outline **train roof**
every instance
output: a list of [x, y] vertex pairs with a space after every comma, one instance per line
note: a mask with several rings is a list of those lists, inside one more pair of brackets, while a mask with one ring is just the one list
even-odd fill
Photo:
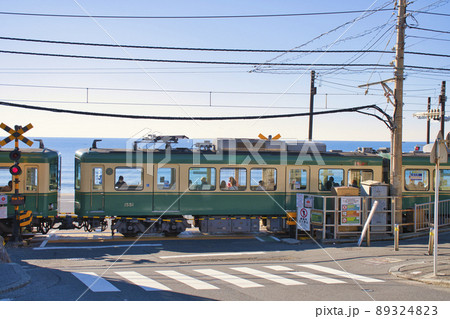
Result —
[[102, 163], [145, 163], [149, 162], [160, 163], [184, 163], [223, 164], [250, 165], [259, 164], [280, 165], [278, 164], [299, 165], [315, 165], [319, 164], [334, 165], [346, 165], [357, 166], [380, 165], [383, 159], [376, 154], [356, 152], [298, 152], [293, 151], [287, 152], [281, 152], [269, 151], [256, 153], [241, 151], [198, 151], [183, 149], [185, 150], [140, 150], [122, 149], [93, 148], [78, 150], [75, 154], [76, 158], [83, 162]]
[[[58, 159], [59, 153], [55, 150], [44, 148], [24, 148], [20, 150], [22, 155], [19, 162], [22, 163], [46, 163]], [[0, 163], [13, 163], [9, 157], [9, 153], [14, 149], [10, 148], [8, 149], [6, 148], [0, 148]]]

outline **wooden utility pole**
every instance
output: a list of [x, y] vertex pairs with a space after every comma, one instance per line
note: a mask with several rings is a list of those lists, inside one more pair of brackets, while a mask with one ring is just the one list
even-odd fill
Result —
[[398, 0], [397, 35], [395, 67], [394, 75], [395, 79], [394, 100], [394, 127], [392, 135], [391, 166], [390, 178], [391, 188], [391, 196], [399, 197], [396, 203], [395, 223], [402, 224], [402, 206], [401, 202], [402, 190], [402, 128], [403, 106], [403, 91], [404, 69], [404, 51], [405, 43], [406, 11], [406, 0]]
[[441, 131], [444, 136], [445, 134], [445, 125], [444, 127], [445, 119], [445, 111], [446, 93], [446, 83], [447, 82], [443, 81], [441, 87], [441, 94], [439, 97], [439, 102], [441, 106], [441, 114], [440, 118], [441, 126]]
[[309, 131], [308, 140], [312, 141], [313, 129], [313, 120], [314, 100], [314, 96], [317, 92], [315, 85], [315, 71], [311, 71], [311, 77], [310, 96], [310, 105], [309, 124]]
[[[430, 120], [431, 120], [429, 116], [427, 116], [427, 140], [426, 144], [429, 144], [430, 142]], [[427, 113], [429, 114], [431, 110], [431, 97], [428, 97], [427, 109]]]

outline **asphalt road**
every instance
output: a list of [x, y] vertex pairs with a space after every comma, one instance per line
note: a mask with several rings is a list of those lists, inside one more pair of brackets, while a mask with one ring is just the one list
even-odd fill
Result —
[[308, 301], [367, 301], [450, 300], [450, 289], [395, 278], [388, 272], [391, 267], [427, 253], [425, 239], [414, 239], [406, 241], [399, 252], [394, 252], [390, 242], [373, 243], [372, 247], [355, 247], [355, 244], [320, 246], [310, 241], [303, 241], [298, 244], [289, 244], [265, 235], [255, 237], [187, 238], [168, 239], [162, 238], [147, 238], [136, 242], [123, 240], [60, 241], [56, 240], [44, 242], [45, 237], [28, 247], [9, 250], [10, 257], [24, 268], [31, 277], [31, 283], [21, 289], [0, 295], [0, 300], [41, 301], [122, 301], [126, 300], [175, 301], [223, 300], [232, 301]]

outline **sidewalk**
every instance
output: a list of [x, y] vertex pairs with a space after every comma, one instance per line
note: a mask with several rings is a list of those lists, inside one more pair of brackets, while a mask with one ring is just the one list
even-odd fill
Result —
[[389, 271], [389, 273], [399, 278], [422, 282], [428, 284], [436, 285], [450, 288], [450, 258], [446, 257], [438, 256], [437, 269], [437, 276], [434, 276], [434, 271], [433, 256], [430, 256], [429, 258], [421, 260], [417, 260], [409, 263], [398, 266], [392, 267]]
[[29, 275], [25, 272], [21, 266], [15, 263], [0, 263], [0, 294], [21, 288], [29, 283], [31, 279]]

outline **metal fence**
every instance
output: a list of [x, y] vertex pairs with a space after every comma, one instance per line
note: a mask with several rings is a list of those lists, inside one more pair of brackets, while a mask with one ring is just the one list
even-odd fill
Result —
[[352, 202], [352, 208], [348, 206], [349, 196], [331, 196], [305, 195], [305, 197], [309, 197], [311, 201], [311, 221], [312, 231], [316, 233], [321, 232], [322, 239], [332, 238], [335, 239], [346, 236], [357, 236], [360, 234], [372, 207], [374, 201], [378, 201], [379, 205], [370, 225], [370, 232], [373, 234], [393, 234], [394, 230], [395, 220], [396, 197], [390, 196], [382, 197], [360, 196], [351, 196]]
[[[434, 202], [428, 202], [430, 203], [415, 204], [414, 211], [415, 220], [414, 222], [415, 226], [414, 231], [428, 230], [434, 222]], [[438, 214], [439, 221], [437, 225], [442, 226], [450, 225], [450, 199], [439, 201]]]

